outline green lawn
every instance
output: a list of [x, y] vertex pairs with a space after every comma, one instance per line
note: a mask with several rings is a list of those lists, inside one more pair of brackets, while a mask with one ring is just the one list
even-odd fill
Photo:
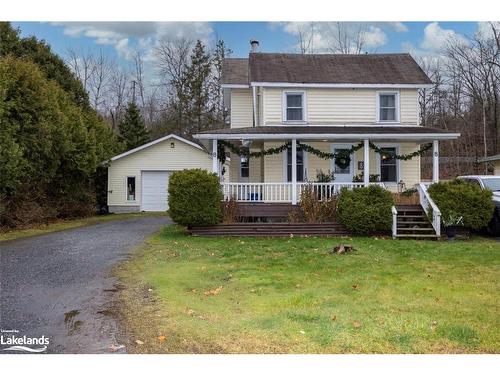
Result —
[[16, 239], [54, 232], [81, 227], [109, 221], [119, 220], [144, 216], [151, 216], [168, 215], [165, 213], [150, 212], [152, 213], [139, 213], [115, 214], [95, 216], [54, 221], [48, 224], [39, 224], [33, 225], [27, 228], [10, 230], [8, 229], [0, 230], [0, 242], [3, 241]]
[[[121, 265], [117, 271], [125, 288], [121, 293], [121, 314], [128, 339], [127, 351], [134, 352], [270, 353], [275, 352], [298, 353], [436, 353], [479, 352], [498, 353], [500, 349], [499, 283], [500, 277], [500, 242], [481, 238], [454, 242], [412, 241], [370, 238], [212, 238], [188, 237], [177, 227], [169, 227], [150, 239], [148, 246], [137, 251], [135, 257]], [[329, 255], [328, 250], [341, 242], [354, 245], [357, 251], [346, 255]]]

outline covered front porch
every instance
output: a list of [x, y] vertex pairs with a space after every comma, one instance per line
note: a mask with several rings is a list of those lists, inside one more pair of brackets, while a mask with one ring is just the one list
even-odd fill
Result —
[[[220, 176], [224, 198], [244, 202], [286, 203], [297, 204], [304, 188], [308, 185], [322, 201], [336, 194], [344, 187], [349, 189], [376, 184], [395, 192], [400, 192], [417, 186], [420, 182], [420, 153], [423, 148], [432, 150], [433, 162], [433, 182], [439, 181], [439, 141], [457, 138], [458, 134], [416, 126], [269, 126], [234, 129], [223, 129], [197, 135], [212, 151], [213, 171]], [[221, 163], [220, 153], [224, 149], [229, 155], [224, 164]], [[248, 154], [240, 153], [245, 147]], [[342, 157], [341, 163], [336, 159]]]

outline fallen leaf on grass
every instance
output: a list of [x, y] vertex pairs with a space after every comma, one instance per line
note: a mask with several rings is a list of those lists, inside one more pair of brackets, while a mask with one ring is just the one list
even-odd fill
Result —
[[160, 335], [159, 337], [158, 335], [158, 339], [161, 343], [162, 342], [166, 340], [166, 336], [162, 335]]
[[352, 285], [353, 290], [357, 290], [359, 286], [359, 284], [356, 284]]
[[303, 335], [305, 335], [305, 331], [301, 330], [302, 331], [298, 331]]
[[115, 352], [123, 348], [125, 348], [125, 346], [123, 345], [114, 345], [114, 344], [110, 346], [109, 345], [108, 350], [111, 352]]
[[215, 289], [206, 291], [204, 293], [205, 296], [214, 296], [218, 294], [223, 288], [223, 286], [220, 286]]
[[437, 321], [433, 321], [431, 324], [430, 328], [433, 332], [435, 330], [437, 325]]
[[352, 324], [353, 324], [354, 328], [358, 329], [359, 328], [362, 326], [361, 322], [357, 320], [354, 320]]
[[142, 345], [145, 343], [143, 341], [139, 340], [135, 340], [135, 343], [138, 345]]
[[188, 309], [186, 313], [188, 314], [186, 315], [192, 316], [194, 314], [194, 310], [192, 309]]
[[332, 315], [331, 318], [332, 321], [336, 321], [337, 318], [336, 315]]

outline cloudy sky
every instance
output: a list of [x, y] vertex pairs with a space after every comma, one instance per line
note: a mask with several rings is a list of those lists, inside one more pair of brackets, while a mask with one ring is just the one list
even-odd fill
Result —
[[[222, 38], [233, 51], [233, 57], [244, 57], [248, 55], [250, 38], [256, 38], [261, 42], [261, 52], [297, 52], [297, 35], [299, 30], [309, 30], [310, 23], [290, 22], [69, 22], [53, 23], [31, 22], [14, 22], [13, 25], [20, 28], [23, 36], [33, 35], [48, 42], [56, 53], [65, 58], [69, 49], [82, 53], [97, 53], [102, 52], [126, 68], [134, 51], [140, 51], [146, 62], [153, 64], [155, 45], [163, 38], [188, 37], [194, 39], [200, 39], [212, 46], [217, 38]], [[371, 22], [369, 23], [350, 23], [345, 27], [354, 29], [362, 29], [366, 49], [372, 52], [409, 52], [416, 56], [435, 55], [441, 53], [444, 42], [451, 37], [462, 39], [467, 35], [471, 35], [485, 27], [484, 23], [470, 22]], [[316, 22], [314, 26], [314, 52], [327, 52], [329, 34], [335, 30], [336, 24]]]

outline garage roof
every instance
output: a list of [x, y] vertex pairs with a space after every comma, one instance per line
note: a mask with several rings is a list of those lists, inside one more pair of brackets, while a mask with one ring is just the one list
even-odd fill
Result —
[[205, 152], [205, 148], [200, 144], [195, 141], [191, 141], [184, 138], [175, 134], [170, 134], [165, 136], [130, 150], [123, 153], [115, 156], [107, 161], [114, 161], [144, 149], [154, 145], [170, 139], [175, 139], [179, 141], [201, 150]]

